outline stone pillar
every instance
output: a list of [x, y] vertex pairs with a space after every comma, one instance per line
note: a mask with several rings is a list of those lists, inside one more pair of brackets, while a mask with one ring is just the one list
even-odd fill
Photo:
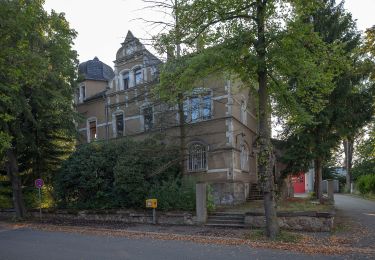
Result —
[[332, 180], [327, 180], [327, 191], [328, 199], [333, 202], [334, 200], [334, 181]]
[[207, 187], [206, 183], [197, 183], [196, 186], [196, 212], [197, 222], [201, 224], [206, 223], [207, 219], [207, 202], [206, 193]]

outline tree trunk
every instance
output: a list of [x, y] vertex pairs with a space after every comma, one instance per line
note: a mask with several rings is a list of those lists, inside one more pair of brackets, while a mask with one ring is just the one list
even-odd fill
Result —
[[346, 186], [345, 188], [346, 192], [350, 192], [351, 188], [351, 183], [352, 179], [351, 175], [352, 161], [353, 155], [354, 143], [353, 138], [349, 137], [345, 140], [343, 140], [344, 149], [345, 155], [345, 160], [344, 164], [347, 172], [346, 175]]
[[266, 221], [266, 236], [272, 239], [275, 239], [279, 232], [279, 227], [276, 212], [276, 208], [274, 188], [274, 181], [272, 171], [272, 157], [271, 134], [269, 122], [269, 98], [267, 82], [266, 48], [265, 31], [265, 11], [266, 1], [262, 0], [257, 0], [257, 16], [258, 36], [258, 40], [255, 47], [257, 52], [258, 60], [258, 65], [257, 72], [259, 87], [258, 94], [259, 92], [259, 132], [260, 150], [258, 160], [259, 182], [264, 195], [264, 206]]
[[[178, 93], [178, 109], [179, 119], [180, 141], [180, 172], [182, 176], [184, 176], [185, 170], [185, 163], [186, 140], [185, 124], [184, 105], [184, 94], [182, 93]], [[174, 3], [175, 20], [176, 40], [176, 55], [177, 59], [179, 59], [181, 55], [180, 36], [179, 24], [178, 3], [179, 5], [178, 0], [175, 0]]]
[[185, 170], [186, 144], [185, 119], [183, 105], [183, 95], [184, 94], [180, 93], [178, 95], [178, 106], [179, 120], [180, 140], [180, 172], [182, 176], [184, 176]]
[[314, 161], [315, 180], [314, 183], [314, 190], [316, 198], [320, 201], [322, 200], [322, 191], [321, 187], [322, 179], [322, 162], [320, 158], [316, 158]]
[[25, 217], [26, 213], [26, 209], [24, 205], [24, 202], [22, 194], [22, 188], [19, 175], [17, 157], [14, 151], [15, 150], [9, 149], [7, 152], [7, 173], [10, 180], [11, 181], [13, 196], [12, 195], [13, 205], [16, 213], [16, 217], [21, 218]]

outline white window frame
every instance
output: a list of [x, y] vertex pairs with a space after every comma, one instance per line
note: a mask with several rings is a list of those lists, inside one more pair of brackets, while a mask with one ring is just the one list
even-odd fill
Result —
[[86, 98], [87, 95], [85, 94], [87, 93], [85, 84], [83, 83], [82, 82], [79, 86], [79, 103], [83, 103]]
[[[144, 82], [143, 67], [139, 65], [137, 66], [135, 66], [132, 70], [132, 72], [134, 80], [134, 86], [140, 85]], [[140, 73], [140, 81], [138, 82], [137, 83], [136, 72], [139, 71]]]
[[[208, 164], [208, 155], [207, 157], [208, 151], [208, 146], [200, 142], [194, 142], [189, 145], [188, 152], [187, 168], [189, 172], [192, 172], [203, 171], [207, 170]], [[192, 151], [193, 147], [200, 147], [201, 150], [197, 151]]]
[[117, 117], [118, 115], [122, 115], [123, 117], [123, 135], [121, 136], [125, 136], [125, 115], [124, 111], [120, 110], [118, 110], [112, 113], [112, 123], [113, 137], [115, 138], [119, 137], [117, 133]]
[[[209, 120], [212, 119], [213, 115], [213, 93], [211, 89], [207, 89], [197, 88], [194, 92], [193, 90], [193, 95], [189, 96], [184, 102], [184, 110], [185, 122], [188, 123], [192, 123]], [[194, 120], [193, 119], [193, 111], [192, 102], [195, 98], [199, 100], [198, 109], [198, 118]], [[207, 98], [205, 97], [209, 97], [210, 107], [210, 111], [209, 115], [205, 118], [204, 117], [204, 113], [205, 105], [204, 98]]]
[[128, 79], [128, 86], [127, 90], [128, 89], [131, 87], [130, 82], [131, 84], [130, 79], [130, 74], [131, 74], [129, 70], [123, 70], [122, 72], [121, 70], [120, 79], [121, 77], [120, 89], [122, 90], [126, 90], [125, 88], [124, 79], [125, 79], [124, 75], [127, 74], [129, 75], [127, 75]]
[[[95, 117], [91, 117], [87, 119], [87, 142], [89, 143], [98, 139], [98, 127], [97, 118]], [[90, 129], [91, 131], [90, 124], [91, 122], [95, 122], [96, 131], [96, 135], [93, 139], [91, 136], [91, 132]]]

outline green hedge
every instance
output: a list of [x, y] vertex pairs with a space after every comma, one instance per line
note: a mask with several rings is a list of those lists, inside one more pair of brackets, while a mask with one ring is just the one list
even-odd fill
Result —
[[359, 177], [356, 184], [358, 189], [362, 194], [366, 194], [371, 193], [375, 194], [375, 174], [371, 174], [367, 175], [363, 175]]
[[[62, 208], [94, 209], [117, 208], [144, 208], [146, 198], [155, 197], [159, 199], [158, 209], [180, 209], [191, 210], [195, 208], [194, 187], [183, 181], [179, 175], [178, 154], [178, 148], [168, 146], [155, 139], [148, 139], [144, 141], [136, 141], [125, 138], [107, 142], [96, 142], [80, 146], [70, 158], [64, 162], [61, 169], [54, 182], [55, 193], [57, 200], [57, 205]], [[168, 168], [163, 166], [170, 165]]]

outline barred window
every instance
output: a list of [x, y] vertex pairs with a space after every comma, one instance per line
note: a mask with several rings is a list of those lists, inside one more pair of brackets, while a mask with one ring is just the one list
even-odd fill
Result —
[[207, 151], [206, 146], [203, 145], [198, 143], [193, 143], [189, 148], [188, 168], [189, 171], [192, 171], [205, 170], [207, 166]]

